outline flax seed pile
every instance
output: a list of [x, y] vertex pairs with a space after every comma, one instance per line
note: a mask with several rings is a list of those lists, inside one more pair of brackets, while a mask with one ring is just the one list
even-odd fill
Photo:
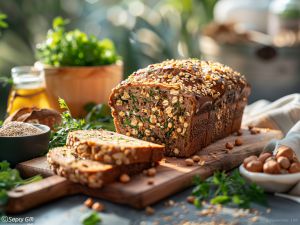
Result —
[[14, 121], [6, 124], [2, 127], [0, 129], [0, 137], [15, 137], [26, 136], [37, 135], [42, 133], [44, 132], [40, 129], [28, 123]]

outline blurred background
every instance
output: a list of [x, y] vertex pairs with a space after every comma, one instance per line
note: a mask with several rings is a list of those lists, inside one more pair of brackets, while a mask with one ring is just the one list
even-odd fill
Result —
[[[252, 86], [253, 90], [250, 102], [263, 98], [273, 100], [290, 93], [299, 92], [300, 84], [300, 52], [299, 48], [300, 10], [300, 0], [294, 0], [160, 0], [65, 0], [1, 0], [0, 5], [0, 12], [7, 15], [8, 28], [0, 30], [0, 77], [10, 77], [11, 67], [23, 65], [32, 65], [36, 61], [35, 52], [35, 45], [44, 40], [54, 18], [58, 16], [71, 19], [67, 29], [78, 28], [83, 31], [101, 38], [109, 38], [114, 41], [117, 50], [124, 62], [124, 78], [134, 71], [149, 64], [172, 58], [187, 58], [194, 57], [219, 61], [232, 67], [246, 76]], [[8, 94], [10, 86], [1, 87], [0, 97], [0, 118], [4, 116]]]

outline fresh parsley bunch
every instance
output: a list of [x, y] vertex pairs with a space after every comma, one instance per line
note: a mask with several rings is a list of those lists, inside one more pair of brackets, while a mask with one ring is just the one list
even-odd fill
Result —
[[58, 147], [66, 145], [67, 136], [70, 131], [81, 130], [100, 129], [100, 128], [112, 131], [115, 129], [109, 106], [103, 104], [95, 105], [90, 105], [86, 108], [89, 112], [84, 119], [77, 119], [72, 117], [70, 110], [66, 103], [63, 99], [59, 98], [59, 102], [60, 108], [66, 110], [61, 114], [62, 118], [62, 124], [56, 127], [54, 132], [52, 132], [50, 140], [50, 148]]
[[42, 179], [42, 177], [38, 175], [24, 180], [21, 177], [18, 170], [10, 168], [10, 164], [6, 161], [2, 161], [1, 163], [0, 161], [0, 215], [4, 213], [4, 207], [6, 204], [8, 199], [7, 192], [9, 190], [18, 186], [27, 184], [33, 182], [38, 181]]
[[215, 204], [230, 205], [237, 206], [243, 208], [249, 208], [252, 201], [259, 204], [266, 205], [267, 203], [265, 195], [263, 189], [253, 183], [248, 183], [242, 178], [237, 169], [231, 174], [227, 174], [223, 171], [224, 172], [215, 172], [213, 176], [203, 181], [199, 177], [195, 177], [194, 183], [196, 185], [193, 190], [193, 194], [196, 198], [194, 202], [195, 206], [201, 207], [201, 202], [209, 200], [211, 204]]
[[80, 130], [84, 129], [85, 123], [86, 125], [85, 120], [81, 119], [77, 119], [73, 118], [68, 107], [66, 103], [63, 99], [59, 98], [59, 102], [60, 108], [66, 110], [61, 114], [62, 118], [62, 122], [57, 128], [56, 126], [55, 132], [51, 132], [50, 143], [49, 142], [50, 148], [52, 148], [66, 145], [67, 136], [70, 131], [79, 130]]
[[95, 36], [84, 33], [77, 29], [67, 32], [65, 30], [65, 25], [70, 22], [60, 17], [56, 17], [53, 22], [53, 28], [48, 31], [47, 38], [44, 42], [37, 45], [37, 56], [41, 62], [47, 65], [58, 66], [94, 66], [114, 64], [120, 58], [117, 54], [114, 45], [112, 41], [108, 39], [98, 40]]

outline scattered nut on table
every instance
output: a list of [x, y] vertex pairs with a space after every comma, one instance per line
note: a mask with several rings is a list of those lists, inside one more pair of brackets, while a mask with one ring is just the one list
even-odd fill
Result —
[[237, 138], [236, 140], [235, 138], [235, 146], [240, 146], [244, 143], [243, 142], [241, 138]]
[[195, 196], [188, 196], [186, 199], [187, 202], [191, 204], [194, 204], [195, 198]]
[[122, 174], [120, 177], [120, 182], [124, 183], [128, 183], [130, 180], [130, 176], [127, 174]]
[[238, 136], [242, 136], [243, 134], [242, 130], [241, 129], [237, 131], [236, 134]]
[[194, 164], [194, 163], [193, 159], [189, 158], [188, 158], [184, 160], [186, 161], [185, 162], [187, 166], [193, 166]]
[[230, 150], [234, 148], [234, 145], [232, 143], [228, 142], [225, 144], [225, 147]]
[[154, 184], [154, 180], [150, 179], [152, 180], [148, 180], [147, 183], [149, 185], [153, 185]]
[[92, 209], [96, 211], [100, 212], [104, 210], [104, 205], [99, 202], [95, 202], [92, 206]]
[[192, 155], [192, 160], [195, 162], [199, 162], [201, 160], [200, 156], [196, 155], [194, 155], [193, 157]]
[[148, 215], [153, 215], [155, 213], [155, 209], [149, 206], [148, 205], [145, 209], [145, 213]]
[[92, 207], [93, 203], [94, 203], [92, 198], [88, 198], [84, 203], [85, 206], [89, 208]]
[[155, 168], [151, 168], [147, 170], [147, 176], [148, 176], [152, 177], [156, 175], [156, 169]]

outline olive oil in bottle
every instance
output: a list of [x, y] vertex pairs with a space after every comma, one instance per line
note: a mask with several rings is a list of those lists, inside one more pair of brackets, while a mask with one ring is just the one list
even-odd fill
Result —
[[16, 67], [12, 69], [13, 86], [9, 96], [8, 103], [7, 113], [10, 115], [20, 108], [27, 107], [50, 108], [50, 106], [47, 95], [45, 89], [44, 82], [44, 78], [43, 71], [34, 67], [26, 66]]

